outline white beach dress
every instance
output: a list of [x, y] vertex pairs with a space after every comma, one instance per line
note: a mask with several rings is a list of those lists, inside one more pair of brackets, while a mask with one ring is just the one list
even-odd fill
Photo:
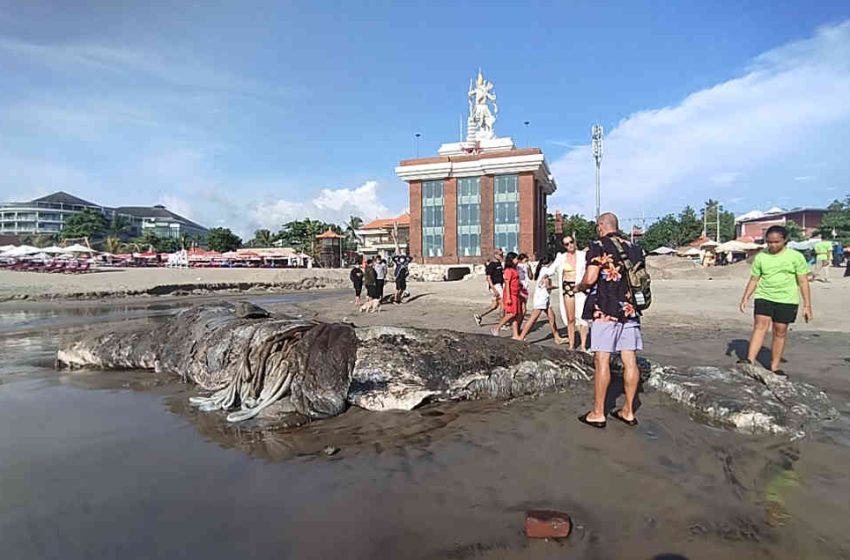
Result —
[[552, 274], [553, 270], [547, 266], [541, 267], [539, 278], [536, 284], [533, 296], [533, 309], [542, 310], [544, 311], [548, 309], [550, 304], [550, 293], [547, 287], [547, 278]]

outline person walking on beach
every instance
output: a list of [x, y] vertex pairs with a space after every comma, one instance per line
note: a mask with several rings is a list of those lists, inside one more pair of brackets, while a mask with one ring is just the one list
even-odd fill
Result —
[[364, 283], [366, 287], [367, 296], [370, 300], [377, 298], [377, 283], [376, 274], [372, 259], [367, 259], [364, 271]]
[[580, 343], [580, 350], [587, 353], [588, 321], [582, 317], [586, 297], [583, 292], [575, 290], [577, 282], [584, 277], [586, 266], [586, 251], [578, 249], [576, 239], [571, 235], [567, 235], [561, 240], [565, 250], [558, 255], [553, 266], [560, 278], [560, 284], [558, 288], [558, 304], [562, 319], [567, 328], [567, 336], [566, 341], [570, 350], [575, 350], [576, 335], [576, 325], [579, 329]]
[[493, 257], [487, 264], [485, 270], [485, 275], [488, 291], [492, 296], [492, 302], [490, 307], [482, 313], [473, 315], [477, 325], [481, 326], [483, 317], [501, 308], [501, 301], [504, 281], [503, 274], [503, 252], [500, 250], [496, 250]]
[[395, 265], [394, 279], [396, 289], [394, 299], [394, 304], [401, 304], [407, 287], [406, 283], [409, 272], [408, 266], [409, 258], [405, 255], [398, 255], [393, 258]]
[[361, 304], [361, 296], [363, 285], [363, 271], [360, 265], [358, 264], [351, 268], [350, 275], [350, 280], [353, 286], [356, 298], [354, 303], [358, 306], [362, 305]]
[[384, 295], [384, 289], [388, 268], [387, 264], [382, 257], [376, 256], [374, 265], [376, 280], [376, 287], [377, 299], [382, 300]]
[[832, 249], [832, 242], [826, 240], [822, 240], [814, 245], [815, 259], [815, 266], [812, 274], [814, 280], [829, 283], [829, 272]]
[[812, 320], [811, 292], [808, 276], [808, 266], [802, 254], [792, 249], [786, 247], [788, 232], [786, 228], [781, 226], [771, 226], [767, 231], [765, 237], [767, 249], [756, 255], [751, 268], [751, 276], [747, 284], [739, 306], [741, 313], [745, 312], [751, 297], [755, 293], [754, 306], [754, 324], [748, 348], [747, 358], [738, 362], [753, 364], [763, 344], [767, 331], [772, 327], [773, 336], [772, 341], [770, 370], [779, 375], [786, 375], [780, 367], [789, 323], [795, 322], [801, 293], [803, 301], [803, 316], [806, 323]]
[[527, 312], [527, 302], [529, 298], [532, 278], [528, 255], [524, 253], [520, 253], [517, 258], [517, 264], [516, 269], [519, 277], [520, 287], [520, 302], [521, 306], [519, 318], [521, 324]]
[[547, 255], [542, 258], [538, 264], [536, 273], [534, 277], [536, 281], [533, 294], [533, 309], [530, 317], [524, 324], [519, 339], [525, 340], [531, 329], [541, 314], [546, 314], [551, 331], [556, 344], [561, 344], [564, 342], [558, 333], [555, 315], [555, 313], [550, 304], [550, 293], [553, 288], [552, 278], [555, 274], [554, 270], [551, 266], [553, 262], [551, 255]]
[[841, 243], [835, 242], [833, 243], [832, 264], [835, 267], [841, 267], [843, 259], [844, 253]]
[[850, 246], [844, 247], [845, 269], [844, 277], [850, 277]]
[[642, 349], [639, 312], [635, 306], [634, 295], [628, 281], [628, 273], [622, 255], [635, 264], [643, 261], [642, 251], [618, 235], [619, 228], [617, 216], [612, 213], [602, 213], [597, 220], [596, 227], [599, 239], [591, 243], [587, 252], [586, 270], [581, 282], [573, 289], [576, 293], [592, 290], [587, 298], [583, 315], [586, 320], [591, 319], [591, 351], [595, 353], [594, 404], [592, 410], [578, 417], [580, 422], [596, 428], [606, 428], [605, 402], [610, 379], [610, 358], [612, 353], [619, 352], [624, 369], [625, 402], [622, 408], [611, 413], [614, 418], [630, 426], [636, 426], [638, 422], [634, 414], [633, 403], [638, 388], [639, 376], [636, 352]]
[[505, 314], [497, 325], [491, 329], [492, 336], [499, 336], [499, 332], [502, 327], [510, 322], [512, 323], [512, 337], [519, 340], [519, 321], [521, 289], [516, 265], [517, 253], [510, 252], [505, 256], [503, 277], [504, 283], [502, 299], [502, 303]]

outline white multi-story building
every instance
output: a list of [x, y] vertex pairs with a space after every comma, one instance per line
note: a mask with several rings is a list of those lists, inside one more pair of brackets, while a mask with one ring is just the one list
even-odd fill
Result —
[[408, 254], [408, 249], [410, 230], [410, 216], [408, 212], [394, 218], [382, 218], [374, 220], [364, 225], [356, 231], [359, 242], [359, 252], [367, 258], [377, 256], [388, 257], [395, 254]]
[[0, 203], [0, 234], [17, 235], [37, 234], [42, 235], [54, 235], [60, 233], [67, 218], [75, 214], [81, 213], [84, 209], [89, 208], [105, 214], [106, 208], [61, 191], [56, 193], [27, 202], [18, 202]]
[[208, 229], [175, 213], [160, 205], [150, 207], [134, 206], [112, 208], [89, 202], [62, 191], [27, 202], [0, 203], [0, 234], [11, 235], [57, 235], [61, 232], [67, 219], [71, 216], [82, 212], [87, 208], [102, 213], [108, 222], [116, 215], [124, 218], [129, 224], [126, 235], [130, 237], [140, 236], [147, 231], [152, 231], [159, 237], [177, 238], [183, 235], [205, 237]]

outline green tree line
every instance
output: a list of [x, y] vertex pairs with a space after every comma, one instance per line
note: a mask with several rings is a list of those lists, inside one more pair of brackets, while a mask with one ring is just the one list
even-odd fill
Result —
[[827, 211], [822, 220], [821, 225], [817, 233], [825, 239], [835, 239], [841, 242], [845, 246], [850, 244], [850, 194], [843, 201], [839, 200], [835, 200], [828, 206]]

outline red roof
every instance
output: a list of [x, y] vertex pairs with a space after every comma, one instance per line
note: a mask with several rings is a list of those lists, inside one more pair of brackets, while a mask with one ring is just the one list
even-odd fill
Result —
[[195, 247], [193, 247], [187, 252], [188, 256], [217, 256], [221, 254], [221, 253], [214, 251], [210, 251]]
[[689, 244], [689, 246], [698, 248], [700, 247], [705, 243], [713, 240], [708, 237], [704, 235], [701, 235], [701, 236]]
[[405, 213], [395, 218], [382, 218], [376, 219], [359, 228], [364, 230], [373, 229], [377, 229], [392, 228], [394, 223], [396, 223], [400, 226], [410, 226], [410, 217], [409, 213]]
[[328, 230], [321, 234], [316, 237], [318, 239], [333, 239], [341, 238], [345, 237], [339, 234], [330, 229], [329, 228]]

